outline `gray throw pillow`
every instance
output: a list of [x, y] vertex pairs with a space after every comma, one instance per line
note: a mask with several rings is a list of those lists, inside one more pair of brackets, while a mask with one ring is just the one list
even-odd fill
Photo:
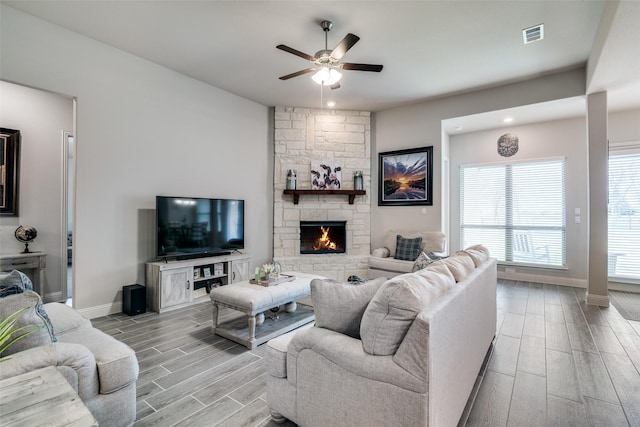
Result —
[[421, 251], [422, 237], [410, 238], [405, 238], [400, 235], [397, 235], [396, 240], [396, 248], [394, 256], [395, 259], [412, 261], [416, 260]]
[[[401, 344], [409, 328], [418, 314], [433, 303], [440, 295], [448, 291], [455, 284], [452, 277], [432, 273], [430, 278], [427, 274], [413, 273], [406, 273], [386, 281], [379, 289], [367, 307], [362, 318], [360, 332], [363, 347], [366, 352], [373, 355], [393, 355]], [[437, 282], [437, 286], [432, 285], [432, 281]], [[438, 282], [442, 282], [441, 287]]]
[[[54, 338], [47, 327], [45, 319], [41, 316], [36, 307], [41, 301], [38, 294], [27, 289], [25, 292], [7, 296], [7, 297], [0, 299], [0, 318], [5, 319], [14, 313], [26, 307], [29, 308], [20, 314], [14, 328], [30, 325], [35, 325], [36, 327], [33, 332], [10, 345], [0, 356], [1, 357], [7, 356], [24, 350], [54, 342]], [[11, 336], [14, 338], [16, 334]]]
[[412, 272], [416, 272], [417, 271], [425, 268], [434, 261], [429, 256], [423, 252], [421, 252], [419, 256], [416, 259], [413, 266], [412, 271]]
[[356, 285], [325, 280], [315, 279], [311, 281], [311, 295], [316, 321], [316, 326], [344, 334], [356, 338], [360, 339], [360, 324], [362, 316], [370, 301], [380, 287], [387, 279], [382, 277]]
[[[0, 275], [0, 299], [11, 295], [24, 293], [26, 291], [33, 291], [33, 286], [31, 281], [27, 275], [17, 270], [13, 270], [8, 274], [4, 274]], [[53, 326], [44, 308], [41, 299], [38, 299], [38, 303], [36, 305], [36, 310], [38, 314], [44, 321], [53, 342], [57, 342], [57, 340], [54, 333]]]

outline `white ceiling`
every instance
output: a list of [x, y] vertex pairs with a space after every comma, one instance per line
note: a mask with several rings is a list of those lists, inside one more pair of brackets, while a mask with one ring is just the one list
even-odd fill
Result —
[[[320, 107], [321, 88], [306, 75], [283, 81], [277, 77], [311, 66], [304, 59], [274, 48], [281, 43], [312, 55], [324, 47], [324, 34], [318, 23], [325, 18], [334, 22], [328, 43], [331, 50], [349, 31], [362, 38], [342, 59], [347, 62], [384, 64], [382, 73], [344, 71], [340, 90], [324, 89], [323, 100], [334, 100], [338, 109], [379, 111], [402, 105], [525, 79], [586, 64], [598, 34], [615, 34], [601, 58], [607, 63], [596, 72], [590, 86], [608, 90], [611, 109], [640, 108], [640, 2], [626, 0], [622, 16], [600, 24], [606, 2], [596, 0], [536, 1], [214, 1], [134, 1], [0, 0], [5, 4], [256, 102], [268, 106]], [[523, 45], [521, 30], [541, 23], [545, 25], [545, 40]], [[560, 106], [564, 112], [569, 104], [584, 111], [584, 102], [575, 100]], [[612, 83], [610, 74], [600, 70], [618, 70]], [[629, 22], [637, 24], [627, 29]]]

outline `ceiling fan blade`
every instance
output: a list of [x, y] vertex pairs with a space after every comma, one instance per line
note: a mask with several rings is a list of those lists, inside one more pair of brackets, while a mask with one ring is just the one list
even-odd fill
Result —
[[315, 68], [308, 68], [303, 70], [302, 70], [283, 76], [279, 77], [280, 80], [286, 80], [315, 71]]
[[330, 87], [332, 90], [339, 89], [341, 86], [339, 82], [337, 82], [330, 86]]
[[336, 47], [332, 52], [331, 56], [336, 59], [341, 59], [344, 54], [359, 41], [360, 38], [354, 34], [348, 33]]
[[364, 64], [352, 63], [342, 63], [341, 65], [343, 70], [355, 70], [362, 71], [379, 72], [383, 69], [383, 65]]
[[282, 44], [278, 45], [276, 48], [295, 55], [305, 59], [311, 62], [312, 62], [316, 59], [312, 56]]

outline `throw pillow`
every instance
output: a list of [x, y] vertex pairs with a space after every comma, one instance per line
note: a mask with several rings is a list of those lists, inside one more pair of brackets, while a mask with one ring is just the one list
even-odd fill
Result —
[[419, 256], [416, 259], [413, 266], [412, 271], [413, 272], [426, 268], [429, 264], [433, 262], [434, 261], [429, 258], [429, 256], [423, 252], [421, 252]]
[[13, 294], [22, 293], [26, 290], [33, 290], [33, 286], [31, 281], [27, 275], [17, 270], [14, 270], [9, 273], [4, 273], [0, 275], [0, 298]]
[[[24, 350], [54, 342], [54, 338], [47, 327], [47, 323], [36, 308], [41, 301], [38, 294], [27, 289], [25, 292], [7, 296], [0, 300], [0, 318], [5, 319], [12, 314], [26, 307], [29, 308], [18, 316], [14, 328], [19, 328], [24, 326], [33, 325], [38, 326], [33, 332], [26, 336], [11, 344], [0, 356], [1, 357], [7, 356]], [[15, 333], [12, 337], [14, 339]]]
[[446, 290], [446, 286], [432, 286], [427, 279], [418, 274], [408, 273], [393, 278], [385, 282], [378, 290], [367, 307], [362, 318], [360, 332], [363, 347], [366, 352], [373, 355], [393, 355], [401, 344], [409, 328], [418, 314], [430, 305]]
[[422, 237], [410, 238], [405, 238], [401, 235], [397, 235], [396, 240], [396, 250], [394, 256], [395, 259], [411, 261], [415, 261], [420, 253], [422, 241]]
[[387, 279], [382, 277], [356, 285], [317, 279], [311, 280], [311, 295], [317, 327], [328, 329], [359, 339], [360, 335], [360, 324], [362, 316], [370, 301], [380, 287]]
[[[14, 270], [7, 274], [0, 275], [0, 299], [10, 295], [19, 294], [33, 290], [33, 286], [31, 281], [27, 275], [17, 270]], [[48, 331], [52, 338], [53, 342], [57, 342], [57, 340], [54, 333], [53, 326], [44, 308], [42, 302], [39, 298], [36, 306], [36, 310], [41, 318], [45, 321]]]

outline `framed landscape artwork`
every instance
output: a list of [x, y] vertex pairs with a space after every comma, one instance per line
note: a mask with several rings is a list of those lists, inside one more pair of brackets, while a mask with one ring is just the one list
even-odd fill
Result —
[[20, 131], [6, 128], [0, 128], [0, 215], [7, 216], [18, 216], [19, 168]]
[[378, 206], [386, 206], [433, 205], [433, 146], [379, 153], [379, 173]]

